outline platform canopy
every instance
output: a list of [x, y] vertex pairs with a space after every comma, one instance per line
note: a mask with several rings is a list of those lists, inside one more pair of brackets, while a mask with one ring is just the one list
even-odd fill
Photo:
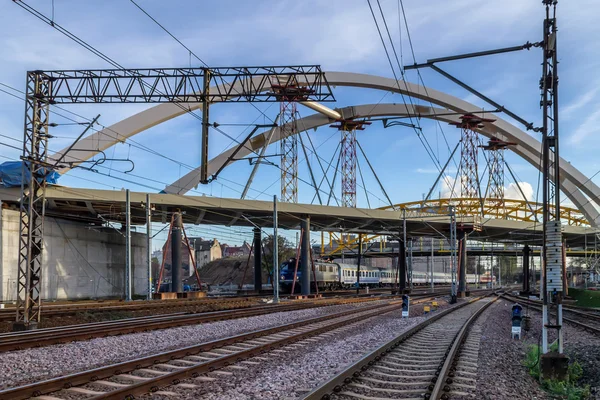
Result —
[[[184, 223], [271, 228], [273, 221], [273, 203], [268, 201], [246, 200], [205, 196], [197, 196], [151, 193], [154, 222], [169, 222], [171, 213], [182, 211]], [[301, 220], [310, 217], [312, 231], [322, 231], [398, 235], [402, 230], [404, 214], [403, 210], [385, 210], [285, 203], [278, 203], [279, 227], [286, 229], [299, 229]], [[102, 224], [108, 221], [120, 223], [125, 221], [125, 191], [82, 189], [54, 186], [47, 189], [47, 216], [87, 222], [93, 224]], [[542, 233], [541, 223], [495, 219], [482, 219], [480, 232], [472, 232], [470, 238], [498, 242], [540, 244]], [[406, 212], [407, 235], [412, 236], [428, 236], [441, 237], [449, 234], [450, 216]], [[564, 226], [564, 237], [570, 247], [584, 246], [585, 242], [594, 243], [594, 236], [599, 233], [595, 228], [580, 226]], [[145, 225], [145, 207], [146, 193], [131, 191], [132, 224]], [[20, 188], [0, 189], [0, 199], [5, 207], [17, 210], [19, 206]], [[473, 217], [457, 217], [459, 228], [463, 225], [467, 231], [473, 224]]]

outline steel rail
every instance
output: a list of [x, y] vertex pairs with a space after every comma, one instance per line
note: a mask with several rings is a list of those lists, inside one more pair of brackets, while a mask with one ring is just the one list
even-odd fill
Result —
[[[239, 308], [252, 306], [252, 301], [257, 299], [245, 297], [239, 298], [224, 298], [173, 300], [164, 300], [144, 301], [137, 304], [124, 304], [118, 301], [85, 303], [77, 304], [42, 305], [42, 309], [45, 315], [53, 317], [60, 316], [74, 315], [83, 312], [97, 313], [126, 311], [135, 312], [147, 310], [164, 309], [187, 307], [209, 307], [215, 305], [230, 305]], [[15, 307], [11, 307], [0, 310], [0, 320], [14, 320]]]
[[199, 373], [208, 372], [220, 367], [226, 366], [291, 342], [296, 341], [373, 316], [377, 316], [401, 308], [400, 302], [396, 301], [386, 304], [381, 304], [300, 321], [247, 333], [196, 345], [186, 347], [90, 370], [29, 384], [0, 391], [0, 400], [16, 400], [39, 396], [60, 390], [82, 385], [157, 364], [222, 347], [297, 328], [350, 316], [350, 318], [323, 325], [311, 331], [306, 331], [236, 353], [218, 358], [213, 361], [205, 362], [136, 384], [115, 390], [93, 398], [130, 398], [134, 395], [157, 390], [161, 386], [176, 384], [182, 379], [197, 377]]
[[[389, 341], [365, 356], [323, 384], [313, 390], [304, 397], [304, 400], [326, 400], [330, 399], [332, 394], [341, 392], [344, 385], [350, 383], [363, 372], [397, 348], [405, 341], [420, 331], [442, 318], [450, 314], [487, 296], [481, 296], [470, 301], [445, 310], [408, 330]], [[482, 307], [487, 307], [491, 302]]]
[[249, 317], [278, 312], [293, 311], [307, 308], [328, 306], [337, 303], [355, 303], [371, 301], [370, 298], [364, 299], [348, 299], [344, 301], [332, 301], [308, 302], [265, 306], [239, 310], [229, 310], [199, 313], [181, 313], [132, 318], [114, 321], [108, 321], [44, 329], [14, 333], [0, 334], [0, 352], [44, 346], [94, 338], [169, 328], [194, 324], [212, 322]]
[[480, 308], [465, 322], [463, 326], [457, 334], [441, 368], [438, 378], [430, 395], [430, 399], [439, 400], [447, 389], [445, 385], [447, 383], [448, 376], [452, 369], [452, 365], [463, 343], [467, 336], [468, 331], [472, 325], [485, 310], [499, 298], [495, 297], [493, 300], [487, 303]]
[[[575, 325], [589, 331], [594, 334], [600, 336], [600, 327], [592, 326], [564, 316], [564, 312], [570, 312], [577, 315], [597, 321], [600, 325], [600, 316], [568, 308], [563, 307], [563, 315], [562, 320], [568, 322], [573, 325]], [[500, 296], [507, 300], [512, 301], [516, 300], [525, 304], [530, 308], [540, 312], [542, 311], [542, 306], [536, 302], [529, 300], [520, 299], [516, 297], [504, 294]]]

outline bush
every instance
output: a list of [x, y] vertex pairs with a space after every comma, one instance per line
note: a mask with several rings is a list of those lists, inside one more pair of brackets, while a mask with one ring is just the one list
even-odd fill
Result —
[[[590, 398], [590, 386], [578, 387], [578, 382], [583, 375], [583, 369], [577, 361], [573, 361], [568, 368], [568, 376], [567, 381], [547, 380], [542, 380], [542, 388], [550, 394], [554, 398], [569, 400], [581, 400]], [[530, 375], [537, 379], [540, 379], [540, 346], [536, 345], [530, 345], [522, 365], [527, 367]], [[554, 343], [550, 348], [551, 352], [556, 350], [556, 346]]]

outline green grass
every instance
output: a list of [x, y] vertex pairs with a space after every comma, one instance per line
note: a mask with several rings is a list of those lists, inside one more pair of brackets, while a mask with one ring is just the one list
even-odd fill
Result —
[[[581, 400], [590, 398], [590, 390], [589, 385], [579, 386], [578, 382], [583, 375], [583, 370], [580, 364], [576, 361], [569, 364], [568, 371], [568, 377], [566, 381], [550, 380], [543, 380], [541, 385], [544, 390], [549, 393], [552, 398], [570, 400]], [[531, 376], [537, 379], [540, 379], [540, 366], [539, 362], [540, 354], [540, 347], [537, 345], [531, 345], [522, 364], [527, 367]], [[550, 347], [551, 352], [556, 350], [555, 344]]]
[[569, 288], [569, 296], [575, 299], [578, 306], [600, 308], [600, 291], [595, 291], [573, 288]]

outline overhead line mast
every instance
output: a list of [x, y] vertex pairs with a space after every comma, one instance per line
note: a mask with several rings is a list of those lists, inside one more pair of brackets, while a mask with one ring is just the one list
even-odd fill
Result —
[[[46, 176], [57, 166], [48, 163], [47, 144], [49, 136], [50, 104], [99, 103], [172, 103], [185, 109], [184, 103], [202, 103], [206, 113], [203, 122], [201, 183], [207, 183], [212, 178], [208, 176], [208, 105], [223, 102], [272, 102], [281, 101], [279, 95], [271, 91], [273, 76], [280, 82], [304, 82], [305, 100], [320, 101], [336, 101], [319, 65], [303, 65], [299, 66], [269, 66], [202, 68], [164, 68], [33, 71], [27, 72], [27, 79], [21, 197], [17, 303], [15, 329], [31, 329], [36, 327], [40, 317], [43, 240], [43, 226], [45, 211]], [[208, 81], [216, 83], [211, 91], [206, 90]]]

